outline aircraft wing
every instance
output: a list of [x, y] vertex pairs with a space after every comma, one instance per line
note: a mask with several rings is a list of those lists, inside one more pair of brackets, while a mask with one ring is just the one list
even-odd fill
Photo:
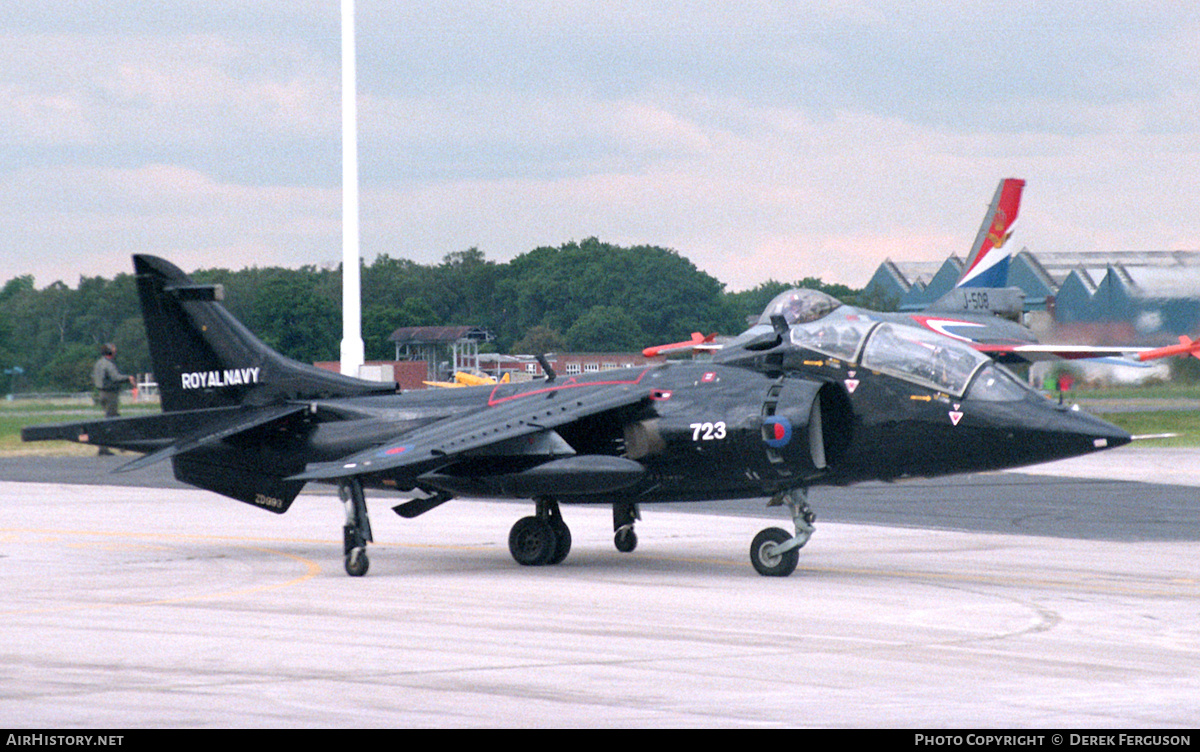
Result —
[[1181, 335], [1179, 339], [1180, 344], [1162, 347], [1115, 347], [1029, 344], [1025, 345], [975, 345], [975, 348], [992, 356], [1009, 356], [1030, 362], [1059, 359], [1075, 360], [1082, 359], [1107, 359], [1122, 365], [1141, 366], [1149, 361], [1174, 356], [1200, 358], [1200, 341]]
[[1117, 364], [1144, 368], [1144, 361], [1152, 358], [1140, 357], [1151, 348], [1125, 347], [1112, 347], [1077, 345], [1027, 344], [998, 344], [972, 343], [973, 348], [1003, 362], [1037, 362], [1059, 360], [1108, 360]]
[[332, 462], [310, 464], [304, 472], [293, 476], [288, 480], [327, 480], [410, 469], [424, 471], [452, 461], [457, 457], [469, 454], [484, 454], [493, 458], [515, 457], [532, 454], [567, 456], [575, 451], [552, 430], [584, 418], [617, 409], [650, 402], [651, 393], [641, 382], [641, 373], [634, 380], [610, 382], [602, 385], [566, 382], [503, 397], [493, 396], [482, 409], [433, 423], [398, 435], [395, 440]]
[[222, 420], [209, 424], [178, 439], [168, 446], [117, 468], [114, 472], [129, 472], [189, 451], [217, 443], [225, 439], [279, 422], [310, 411], [309, 405], [292, 404], [252, 409], [225, 416]]
[[149, 453], [115, 470], [120, 473], [135, 470], [188, 451], [219, 442], [239, 434], [261, 428], [309, 411], [307, 404], [289, 404], [259, 408], [220, 408], [153, 415], [26, 427], [22, 431], [23, 441], [59, 440], [125, 449]]
[[1200, 358], [1200, 340], [1193, 340], [1185, 335], [1179, 335], [1180, 344], [1158, 348], [1147, 349], [1137, 354], [1138, 359], [1144, 361], [1173, 356], [1185, 357], [1189, 356]]
[[1200, 347], [1189, 340], [1182, 345], [1154, 350], [1144, 347], [1118, 346], [1103, 346], [1038, 343], [1028, 329], [1019, 324], [996, 316], [975, 314], [943, 315], [926, 313], [909, 315], [909, 319], [916, 324], [935, 332], [958, 340], [1002, 363], [1029, 363], [1059, 360], [1105, 360], [1115, 364], [1137, 367], [1146, 367], [1144, 361], [1173, 354], [1187, 354], [1188, 349]]

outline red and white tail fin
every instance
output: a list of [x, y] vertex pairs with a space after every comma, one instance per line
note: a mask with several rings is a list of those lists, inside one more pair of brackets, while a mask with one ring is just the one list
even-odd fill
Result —
[[989, 209], [985, 217], [966, 263], [964, 272], [954, 287], [1002, 288], [1006, 286], [1009, 261], [1011, 254], [1004, 246], [1011, 234], [1018, 212], [1025, 180], [1009, 178], [1001, 180]]

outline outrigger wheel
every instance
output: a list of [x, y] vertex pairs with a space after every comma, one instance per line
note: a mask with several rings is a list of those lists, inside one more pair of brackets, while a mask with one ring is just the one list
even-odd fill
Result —
[[364, 576], [367, 572], [369, 568], [369, 558], [364, 545], [358, 545], [350, 548], [349, 552], [345, 556], [345, 570], [350, 576], [359, 577]]
[[345, 570], [350, 576], [361, 577], [367, 573], [369, 566], [369, 559], [366, 552], [366, 544], [373, 540], [361, 481], [357, 478], [352, 478], [339, 485], [339, 495], [344, 504], [346, 512], [346, 521], [344, 527], [344, 542]]
[[638, 541], [637, 535], [632, 525], [619, 528], [614, 535], [614, 545], [617, 550], [622, 553], [631, 553], [636, 549]]
[[634, 527], [635, 520], [640, 519], [640, 514], [636, 504], [623, 502], [613, 504], [614, 545], [619, 552], [630, 553], [636, 549], [638, 540]]

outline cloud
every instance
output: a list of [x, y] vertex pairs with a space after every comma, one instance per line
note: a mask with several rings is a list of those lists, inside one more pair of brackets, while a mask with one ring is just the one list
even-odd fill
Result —
[[337, 140], [340, 133], [340, 91], [335, 68], [323, 66], [299, 48], [282, 49], [262, 38], [233, 40], [207, 35], [120, 38], [114, 36], [82, 37], [74, 35], [8, 35], [0, 35], [0, 67], [21, 75], [7, 75], [0, 89], [1, 122], [16, 139], [13, 145], [31, 149], [25, 159], [35, 162], [38, 148], [54, 144], [89, 146], [99, 151], [136, 145], [179, 148], [213, 144], [232, 135], [239, 139], [251, 133], [264, 140], [319, 137]]
[[146, 252], [167, 256], [186, 267], [298, 266], [339, 255], [328, 248], [340, 237], [340, 191], [307, 187], [259, 187], [219, 182], [201, 172], [172, 165], [149, 165], [135, 168], [83, 167], [7, 171], [0, 180], [0, 233], [25, 263], [6, 278], [33, 271], [40, 286], [58, 280], [72, 282], [80, 276], [110, 276], [130, 270], [129, 255]]
[[[1200, 223], [1193, 209], [1200, 129], [1200, 9], [1107, 1], [1079, 8], [1022, 0], [925, 3], [837, 0], [790, 3], [450, 2], [358, 0], [363, 255], [385, 252], [428, 263], [473, 245], [496, 259], [593, 235], [612, 242], [671, 246], [732, 287], [816, 275], [858, 286], [884, 257], [937, 260], [969, 245], [997, 180], [1010, 175], [1029, 180], [1017, 242], [1040, 250], [1200, 247]], [[98, 13], [95, 4], [70, 0], [50, 5], [19, 1], [0, 26], [0, 173], [0, 279], [34, 270], [41, 277], [128, 267], [128, 249], [194, 258], [197, 264], [322, 263], [339, 258], [340, 92], [336, 3], [263, 0], [233, 4], [188, 0], [156, 6], [117, 0]]]

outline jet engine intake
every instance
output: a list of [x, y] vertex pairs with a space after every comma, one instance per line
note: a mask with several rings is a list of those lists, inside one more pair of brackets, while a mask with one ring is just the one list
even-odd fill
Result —
[[771, 387], [762, 407], [762, 439], [770, 465], [778, 476], [785, 478], [799, 472], [804, 478], [822, 473], [838, 463], [850, 444], [853, 424], [853, 411], [848, 397], [843, 389], [834, 383], [784, 377]]

